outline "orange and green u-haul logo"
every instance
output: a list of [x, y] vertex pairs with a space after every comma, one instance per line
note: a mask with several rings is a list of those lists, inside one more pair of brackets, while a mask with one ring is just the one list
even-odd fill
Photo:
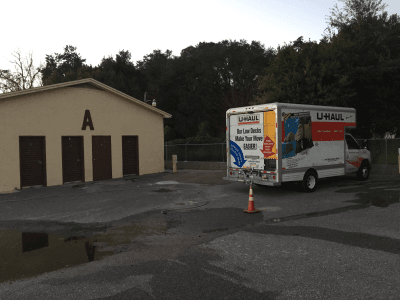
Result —
[[264, 112], [264, 135], [263, 148], [259, 150], [264, 154], [264, 159], [277, 159], [276, 154], [276, 118], [275, 111], [266, 111], [268, 112]]

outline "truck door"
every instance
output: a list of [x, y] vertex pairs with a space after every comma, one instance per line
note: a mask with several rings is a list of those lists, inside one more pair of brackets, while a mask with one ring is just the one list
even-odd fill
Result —
[[227, 167], [236, 168], [244, 168], [248, 169], [252, 168], [257, 169], [263, 169], [264, 161], [263, 153], [259, 150], [263, 150], [263, 115], [261, 112], [255, 113], [249, 112], [243, 114], [231, 115], [229, 120], [230, 128], [230, 163]]
[[358, 144], [351, 135], [347, 134], [345, 135], [346, 145], [346, 174], [353, 173], [357, 172], [357, 171], [361, 164], [362, 159], [363, 158], [359, 157], [360, 148]]

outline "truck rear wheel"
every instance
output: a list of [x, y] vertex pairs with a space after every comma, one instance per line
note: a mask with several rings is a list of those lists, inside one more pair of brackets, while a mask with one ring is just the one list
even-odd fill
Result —
[[317, 186], [317, 174], [313, 171], [307, 171], [305, 175], [304, 176], [302, 183], [302, 187], [304, 192], [310, 193], [315, 191]]
[[357, 176], [358, 180], [363, 181], [367, 180], [369, 177], [369, 167], [368, 163], [363, 162], [360, 167], [356, 174], [357, 174]]

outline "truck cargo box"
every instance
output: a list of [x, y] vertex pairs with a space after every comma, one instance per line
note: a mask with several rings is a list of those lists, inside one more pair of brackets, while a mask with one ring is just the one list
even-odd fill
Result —
[[370, 169], [371, 159], [369, 151], [365, 149], [361, 149], [353, 137], [345, 132], [347, 128], [356, 128], [356, 110], [351, 108], [279, 103], [273, 103], [246, 107], [228, 109], [226, 116], [227, 160], [227, 180], [275, 186], [288, 181], [301, 181], [306, 192], [315, 191], [318, 178], [337, 176], [354, 173], [362, 180], [368, 179]]

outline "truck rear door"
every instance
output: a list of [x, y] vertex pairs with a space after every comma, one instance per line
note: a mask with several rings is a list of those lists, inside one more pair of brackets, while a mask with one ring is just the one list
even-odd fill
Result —
[[230, 158], [229, 167], [234, 168], [244, 168], [248, 169], [252, 168], [257, 169], [263, 169], [264, 163], [264, 157], [262, 152], [264, 135], [263, 134], [263, 112], [258, 112], [254, 113], [245, 113], [230, 116], [230, 131], [229, 135], [230, 139]]

